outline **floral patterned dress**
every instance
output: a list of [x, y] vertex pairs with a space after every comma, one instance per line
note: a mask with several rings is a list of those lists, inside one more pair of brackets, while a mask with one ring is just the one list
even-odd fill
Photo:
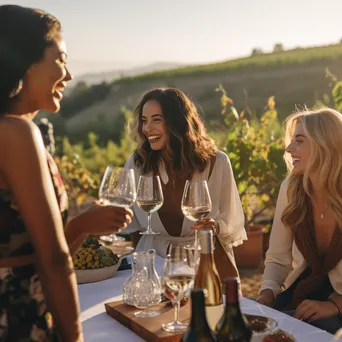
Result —
[[[41, 284], [36, 268], [34, 264], [29, 264], [24, 266], [8, 268], [0, 268], [0, 342], [50, 342], [59, 341], [58, 335], [55, 329], [52, 317], [46, 306], [45, 300]], [[34, 254], [34, 249], [30, 241], [29, 236], [19, 212], [17, 209], [15, 201], [10, 191], [6, 190], [0, 189], [0, 258], [26, 257]], [[68, 204], [66, 192], [61, 178], [56, 165], [51, 155], [47, 154], [47, 159], [56, 194], [62, 215], [65, 223], [67, 212]]]

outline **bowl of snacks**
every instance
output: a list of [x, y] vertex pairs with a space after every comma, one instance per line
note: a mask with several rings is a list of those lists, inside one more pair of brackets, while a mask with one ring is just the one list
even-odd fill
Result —
[[271, 318], [263, 316], [259, 316], [255, 315], [245, 314], [245, 316], [253, 332], [252, 338], [251, 342], [263, 342], [264, 337], [278, 331], [278, 326], [277, 321]]
[[120, 258], [109, 248], [100, 244], [96, 238], [88, 237], [82, 245], [77, 251], [73, 260], [78, 284], [95, 282], [113, 277], [117, 271], [121, 263], [122, 259]]

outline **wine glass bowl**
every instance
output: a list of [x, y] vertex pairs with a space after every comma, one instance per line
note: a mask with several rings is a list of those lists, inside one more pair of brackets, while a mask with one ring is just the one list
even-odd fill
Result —
[[107, 167], [99, 189], [99, 198], [102, 203], [106, 205], [110, 205], [124, 207], [131, 207], [136, 199], [136, 190], [134, 173], [134, 169], [122, 169]]
[[342, 328], [341, 328], [337, 331], [336, 332], [331, 342], [342, 342]]
[[[133, 169], [123, 169], [110, 167], [108, 166], [103, 176], [99, 190], [99, 199], [102, 204], [128, 208], [132, 206], [136, 199], [137, 194], [136, 193], [135, 177]], [[107, 236], [101, 236], [100, 239], [107, 243], [115, 241], [125, 240], [125, 239], [118, 237], [114, 234]]]
[[159, 234], [158, 232], [154, 232], [151, 227], [151, 214], [159, 210], [163, 204], [164, 200], [161, 184], [159, 176], [140, 176], [138, 184], [137, 193], [137, 197], [136, 202], [137, 206], [147, 213], [148, 217], [148, 223], [147, 230], [139, 233], [143, 235], [148, 234], [152, 235], [155, 234]]
[[[207, 217], [210, 213], [212, 209], [212, 204], [208, 187], [207, 181], [203, 180], [199, 181], [193, 180], [187, 180], [184, 189], [181, 204], [181, 208], [183, 213], [185, 217], [194, 222], [200, 219]], [[197, 248], [198, 244], [198, 234], [196, 229], [195, 232], [195, 240], [192, 248]]]

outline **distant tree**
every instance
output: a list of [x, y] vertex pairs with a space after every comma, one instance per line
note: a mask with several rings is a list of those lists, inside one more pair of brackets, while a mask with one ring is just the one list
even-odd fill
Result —
[[263, 54], [263, 53], [262, 49], [258, 48], [254, 48], [252, 51], [251, 57], [252, 56], [259, 56]]
[[340, 44], [342, 44], [342, 39], [341, 37]]
[[69, 118], [75, 115], [84, 109], [88, 108], [96, 103], [101, 101], [105, 99], [109, 92], [112, 86], [110, 83], [104, 82], [97, 84], [92, 85], [88, 87], [85, 82], [79, 82], [72, 90], [71, 94], [64, 99], [62, 108], [59, 114], [64, 118]]
[[71, 95], [73, 96], [77, 96], [87, 91], [88, 89], [88, 87], [85, 81], [81, 81], [77, 83], [72, 89]]
[[278, 43], [274, 45], [273, 51], [274, 53], [281, 52], [285, 51], [283, 44], [279, 43]]

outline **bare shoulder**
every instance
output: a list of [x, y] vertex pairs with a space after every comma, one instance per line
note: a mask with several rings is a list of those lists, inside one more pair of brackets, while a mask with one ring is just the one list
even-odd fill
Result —
[[38, 127], [32, 122], [28, 120], [19, 118], [9, 117], [4, 117], [0, 119], [0, 147], [4, 146], [7, 148], [0, 148], [3, 153], [14, 152], [18, 151], [18, 149], [24, 153], [28, 153], [30, 151], [38, 150], [44, 147], [42, 140], [41, 134]]
[[20, 139], [24, 139], [30, 137], [33, 139], [38, 137], [39, 141], [41, 135], [38, 127], [32, 122], [28, 120], [20, 118], [8, 117], [0, 118], [0, 142], [5, 143], [12, 140], [12, 141]]

